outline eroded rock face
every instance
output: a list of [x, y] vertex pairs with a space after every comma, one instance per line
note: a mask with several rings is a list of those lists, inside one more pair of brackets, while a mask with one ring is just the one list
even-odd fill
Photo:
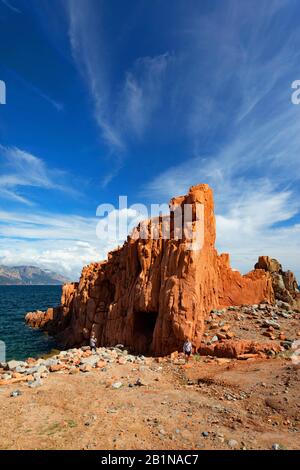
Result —
[[[129, 236], [126, 243], [120, 249], [110, 252], [106, 261], [92, 264], [84, 268], [78, 285], [66, 285], [63, 289], [62, 304], [58, 311], [64, 313], [64, 326], [60, 331], [59, 338], [64, 346], [84, 345], [94, 330], [98, 345], [114, 345], [121, 343], [131, 347], [136, 352], [162, 355], [181, 349], [186, 336], [190, 337], [195, 347], [199, 348], [204, 328], [204, 322], [211, 309], [230, 305], [253, 304], [264, 301], [270, 303], [274, 302], [271, 274], [260, 268], [244, 276], [230, 268], [229, 255], [218, 255], [214, 245], [216, 236], [213, 197], [212, 191], [206, 184], [192, 187], [187, 195], [172, 199], [170, 204], [173, 208], [187, 204], [202, 204], [204, 209], [204, 243], [200, 250], [190, 250], [187, 241], [183, 239], [175, 239], [174, 234], [167, 240], [161, 238], [144, 240]], [[148, 221], [149, 231], [152, 221]]]
[[260, 256], [255, 266], [255, 269], [263, 269], [271, 274], [273, 287], [274, 292], [276, 299], [286, 302], [293, 306], [300, 308], [300, 295], [297, 281], [294, 274], [290, 271], [284, 271], [281, 264], [275, 259], [273, 259], [267, 256]]

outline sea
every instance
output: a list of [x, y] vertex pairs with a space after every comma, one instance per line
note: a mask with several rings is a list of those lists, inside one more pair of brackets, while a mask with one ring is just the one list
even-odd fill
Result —
[[31, 328], [25, 324], [25, 316], [27, 312], [38, 310], [45, 310], [49, 307], [53, 307], [60, 304], [61, 292], [61, 286], [0, 286], [0, 361], [4, 360], [4, 353], [6, 362], [12, 359], [23, 360], [29, 357], [37, 357], [50, 352], [57, 347], [54, 339], [42, 332]]

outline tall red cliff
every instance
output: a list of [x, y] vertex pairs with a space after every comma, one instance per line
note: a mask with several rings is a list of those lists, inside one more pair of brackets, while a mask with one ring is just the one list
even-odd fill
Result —
[[[144, 240], [131, 236], [120, 249], [110, 252], [106, 261], [89, 265], [83, 269], [79, 284], [65, 285], [63, 289], [62, 304], [51, 321], [59, 332], [59, 339], [67, 347], [84, 344], [94, 330], [99, 345], [114, 345], [121, 343], [140, 353], [165, 354], [181, 348], [185, 337], [190, 337], [195, 347], [199, 348], [204, 328], [204, 321], [211, 309], [231, 305], [252, 304], [264, 301], [274, 303], [274, 297], [270, 273], [260, 269], [243, 276], [239, 272], [231, 270], [228, 255], [218, 255], [215, 246], [216, 233], [214, 212], [213, 193], [208, 185], [203, 184], [190, 188], [188, 195], [172, 199], [170, 205], [173, 209], [184, 204], [191, 204], [194, 210], [199, 203], [203, 208], [204, 241], [201, 249], [191, 250], [189, 242], [183, 238], [175, 239], [173, 229], [170, 239], [157, 238]], [[147, 226], [150, 231], [151, 220]], [[29, 316], [26, 321], [32, 323]]]

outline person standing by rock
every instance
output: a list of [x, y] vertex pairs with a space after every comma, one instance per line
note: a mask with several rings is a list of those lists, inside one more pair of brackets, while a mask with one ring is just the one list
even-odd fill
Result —
[[187, 337], [184, 343], [183, 347], [183, 351], [185, 355], [186, 360], [189, 362], [192, 352], [192, 344], [188, 337]]
[[93, 353], [94, 352], [95, 354], [96, 350], [97, 344], [97, 339], [95, 335], [95, 332], [92, 332], [90, 339], [90, 347]]

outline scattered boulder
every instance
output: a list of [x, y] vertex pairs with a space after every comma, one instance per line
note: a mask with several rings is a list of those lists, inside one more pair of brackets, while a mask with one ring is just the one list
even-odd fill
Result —
[[92, 367], [96, 365], [99, 360], [99, 359], [98, 355], [93, 355], [95, 356], [90, 356], [86, 358], [81, 359], [80, 364], [83, 365], [90, 365]]
[[236, 440], [232, 439], [231, 438], [228, 442], [228, 446], [231, 448], [236, 448], [238, 446], [238, 442]]
[[21, 361], [12, 360], [7, 362], [7, 368], [10, 370], [14, 370], [19, 367], [22, 367], [26, 365], [26, 363], [22, 361]]
[[49, 369], [51, 373], [52, 372], [56, 372], [61, 371], [67, 368], [66, 367], [64, 364], [58, 364], [60, 363], [52, 365], [51, 365]]
[[273, 444], [272, 445], [272, 450], [280, 450], [281, 448], [280, 444], [276, 443], [275, 443]]
[[274, 328], [279, 330], [280, 328], [280, 324], [277, 322], [273, 320], [265, 320], [263, 324], [263, 326], [267, 327], [271, 327], [270, 326]]
[[91, 364], [87, 363], [87, 364], [80, 365], [79, 371], [80, 369], [80, 371], [85, 373], [87, 372], [91, 372], [93, 368]]
[[37, 380], [28, 381], [27, 385], [31, 388], [36, 388], [41, 386], [42, 385], [42, 381], [39, 379], [35, 379]]
[[122, 387], [123, 385], [123, 383], [121, 382], [116, 382], [112, 384], [112, 388], [114, 389], [118, 389]]

